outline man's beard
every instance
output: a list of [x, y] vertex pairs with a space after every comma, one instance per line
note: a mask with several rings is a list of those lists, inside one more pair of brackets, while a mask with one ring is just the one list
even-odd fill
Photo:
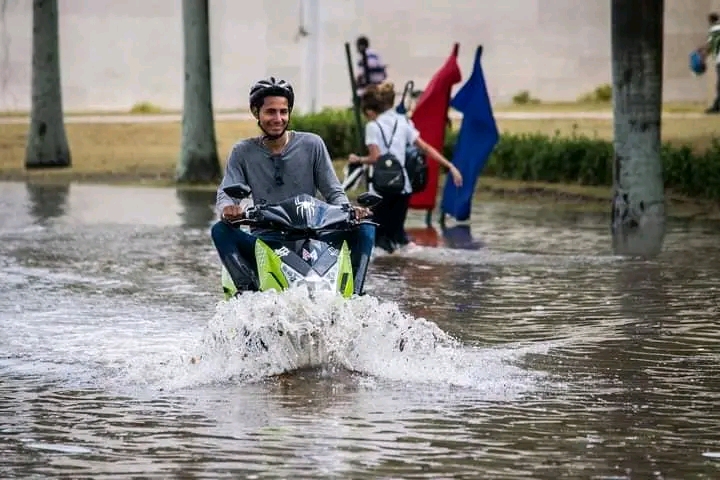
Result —
[[284, 125], [282, 130], [281, 133], [273, 135], [269, 134], [262, 126], [260, 122], [258, 120], [258, 125], [261, 130], [264, 134], [264, 139], [272, 141], [276, 140], [280, 138], [286, 133], [288, 125], [289, 122]]

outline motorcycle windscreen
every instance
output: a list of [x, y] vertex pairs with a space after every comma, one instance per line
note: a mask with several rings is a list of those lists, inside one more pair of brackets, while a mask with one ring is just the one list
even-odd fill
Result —
[[347, 222], [348, 217], [346, 212], [339, 206], [335, 205], [330, 205], [306, 194], [304, 194], [285, 200], [273, 206], [267, 207], [264, 216], [266, 220], [271, 220], [278, 224], [296, 228], [303, 230], [306, 229], [315, 230], [326, 229]]

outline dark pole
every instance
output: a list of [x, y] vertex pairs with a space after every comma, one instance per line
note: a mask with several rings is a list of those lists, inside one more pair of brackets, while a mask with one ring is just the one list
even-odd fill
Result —
[[[360, 109], [360, 100], [357, 94], [357, 85], [355, 79], [354, 70], [352, 60], [350, 43], [345, 42], [345, 50], [352, 94], [352, 98], [353, 108], [357, 132], [356, 139], [358, 147], [358, 153], [365, 153], [365, 147], [363, 139], [363, 127]], [[350, 173], [356, 168], [360, 165], [350, 165]]]

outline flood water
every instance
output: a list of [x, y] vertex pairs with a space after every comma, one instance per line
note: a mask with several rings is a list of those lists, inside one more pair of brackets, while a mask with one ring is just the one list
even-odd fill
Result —
[[424, 232], [420, 214], [411, 217], [422, 247], [397, 255], [375, 257], [365, 297], [343, 302], [330, 297], [311, 302], [298, 292], [254, 294], [229, 302], [221, 301], [218, 262], [208, 236], [213, 193], [84, 185], [50, 186], [0, 183], [0, 478], [267, 478], [720, 479], [720, 286], [720, 225], [670, 221], [664, 254], [655, 261], [632, 261], [611, 256], [607, 215], [554, 212], [547, 207], [494, 203], [475, 206], [471, 231]]

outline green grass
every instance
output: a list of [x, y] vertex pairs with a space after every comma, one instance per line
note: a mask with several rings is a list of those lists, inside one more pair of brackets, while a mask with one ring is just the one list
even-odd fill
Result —
[[[73, 165], [70, 169], [25, 170], [23, 164], [25, 149], [27, 125], [9, 124], [0, 126], [0, 180], [44, 182], [83, 182], [169, 186], [174, 184], [175, 169], [180, 150], [181, 126], [179, 122], [155, 123], [104, 123], [90, 124], [68, 123], [66, 129], [71, 149]], [[546, 205], [566, 205], [562, 208], [597, 209], [604, 211], [608, 209], [612, 190], [608, 187], [595, 187], [506, 180], [489, 177], [481, 177], [477, 191], [478, 198], [484, 201], [516, 199]], [[502, 132], [570, 135], [576, 133], [612, 139], [612, 125], [610, 121], [593, 119], [583, 120], [562, 119], [558, 120], [499, 120]], [[706, 148], [720, 129], [720, 117], [712, 116], [699, 119], [687, 118], [666, 118], [663, 122], [663, 136], [665, 140], [678, 143], [690, 143], [698, 149]], [[228, 121], [215, 124], [221, 164], [237, 140], [258, 134], [257, 127], [253, 121]], [[717, 205], [711, 202], [695, 200], [668, 192], [669, 210], [672, 215], [711, 218], [720, 218]], [[335, 166], [340, 176], [344, 162], [337, 160]], [[193, 187], [214, 189], [215, 185]]]
[[[612, 111], [612, 102], [595, 102], [591, 101], [583, 102], [541, 102], [537, 103], [531, 103], [519, 105], [515, 104], [500, 104], [493, 106], [494, 110], [498, 112], [549, 112], [554, 113], [577, 112], [608, 112]], [[672, 102], [663, 105], [663, 111], [667, 113], [702, 113], [707, 106], [705, 103], [695, 102]]]

